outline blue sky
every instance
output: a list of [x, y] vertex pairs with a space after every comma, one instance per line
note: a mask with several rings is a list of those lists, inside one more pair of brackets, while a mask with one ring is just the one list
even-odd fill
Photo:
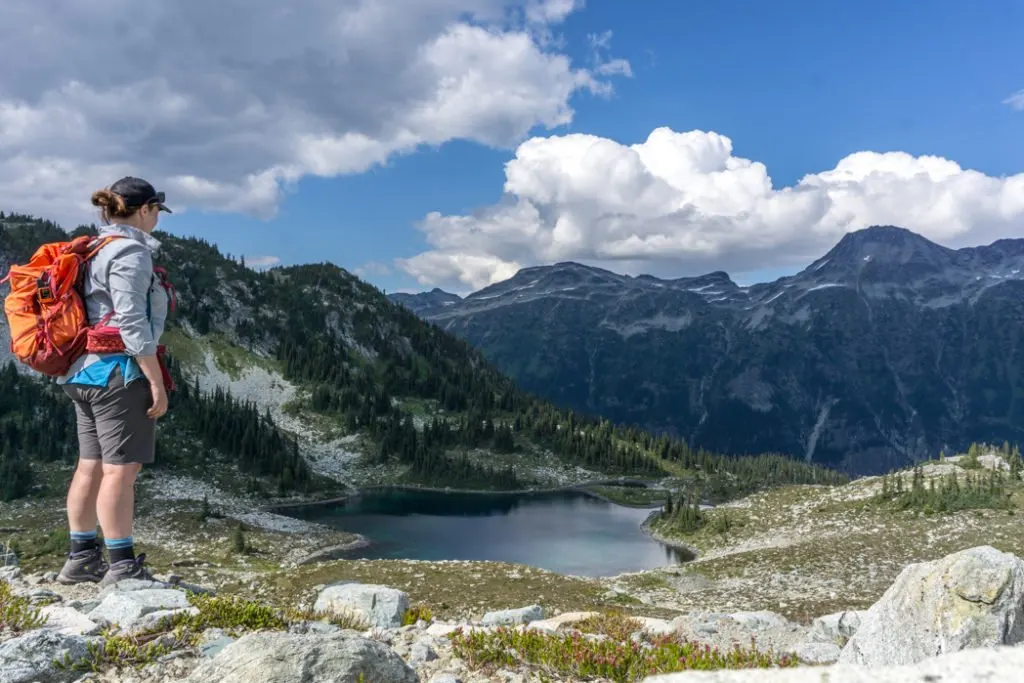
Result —
[[[577, 90], [568, 101], [575, 112], [570, 123], [548, 130], [537, 124], [529, 133], [538, 136], [584, 133], [626, 145], [642, 143], [655, 128], [713, 131], [732, 140], [732, 156], [764, 163], [775, 190], [834, 167], [842, 158], [859, 151], [937, 155], [995, 179], [1024, 172], [1024, 115], [1009, 99], [1024, 87], [1024, 3], [1011, 1], [847, 2], [714, 2], [590, 0], [550, 28], [563, 42], [545, 50], [567, 55], [576, 68], [594, 68], [591, 36], [611, 31], [606, 56], [628, 60], [632, 75], [608, 77], [613, 92], [608, 97]], [[428, 288], [434, 284], [467, 291], [482, 283], [468, 274], [460, 281], [414, 277], [394, 262], [434, 250], [452, 262], [458, 249], [476, 250], [478, 260], [492, 258], [490, 243], [468, 241], [440, 246], [415, 226], [433, 211], [444, 217], [470, 216], [501, 201], [506, 162], [516, 157], [515, 144], [495, 147], [455, 137], [441, 144], [394, 155], [367, 170], [328, 177], [305, 173], [287, 192], [270, 220], [245, 214], [245, 198], [175, 214], [162, 226], [174, 233], [204, 236], [232, 254], [276, 257], [283, 265], [329, 259], [390, 291]], [[793, 235], [739, 258], [680, 250], [678, 258], [650, 258], [650, 251], [608, 258], [611, 249], [579, 237], [577, 251], [563, 245], [526, 255], [520, 246], [492, 257], [507, 268], [574, 256], [620, 271], [651, 271], [663, 275], [688, 275], [724, 267], [746, 282], [797, 270], [838, 238], [840, 232], [817, 221], [817, 238], [793, 256]], [[985, 226], [950, 232], [949, 243], [988, 241], [1023, 226], [1015, 204], [1012, 212], [959, 219]], [[922, 231], [939, 240], [947, 233], [922, 218]], [[881, 215], [862, 208], [851, 209], [857, 218]]]

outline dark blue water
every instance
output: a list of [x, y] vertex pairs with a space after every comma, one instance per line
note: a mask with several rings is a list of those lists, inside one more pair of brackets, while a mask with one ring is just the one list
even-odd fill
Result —
[[511, 494], [452, 493], [387, 489], [367, 492], [344, 503], [285, 510], [287, 514], [366, 536], [372, 545], [349, 552], [347, 559], [482, 560], [518, 563], [578, 576], [605, 576], [684, 562], [691, 558], [650, 538], [640, 527], [651, 510], [621, 506], [575, 491]]

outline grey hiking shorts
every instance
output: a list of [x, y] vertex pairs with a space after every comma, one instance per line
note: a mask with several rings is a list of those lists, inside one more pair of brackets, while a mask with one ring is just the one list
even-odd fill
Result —
[[151, 393], [148, 380], [141, 378], [125, 386], [121, 370], [116, 366], [106, 387], [69, 384], [62, 385], [65, 392], [72, 400], [76, 411], [80, 458], [88, 460], [101, 460], [105, 464], [149, 464], [155, 461], [156, 421], [145, 415], [152, 403]]

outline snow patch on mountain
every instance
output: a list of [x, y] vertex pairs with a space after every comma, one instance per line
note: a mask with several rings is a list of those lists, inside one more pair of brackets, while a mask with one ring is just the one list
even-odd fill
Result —
[[627, 339], [634, 335], [641, 334], [657, 329], [673, 332], [681, 331], [692, 323], [692, 316], [688, 313], [676, 316], [671, 316], [660, 313], [650, 318], [633, 321], [625, 325], [617, 325], [606, 320], [601, 322], [601, 326], [614, 331], [624, 338]]

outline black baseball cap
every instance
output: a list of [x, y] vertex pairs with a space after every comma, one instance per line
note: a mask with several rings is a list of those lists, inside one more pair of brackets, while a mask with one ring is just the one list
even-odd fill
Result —
[[124, 198], [127, 207], [140, 207], [154, 203], [158, 204], [160, 210], [169, 213], [173, 212], [164, 204], [165, 198], [165, 193], [156, 191], [152, 184], [140, 178], [128, 176], [120, 179], [111, 186], [110, 190]]

